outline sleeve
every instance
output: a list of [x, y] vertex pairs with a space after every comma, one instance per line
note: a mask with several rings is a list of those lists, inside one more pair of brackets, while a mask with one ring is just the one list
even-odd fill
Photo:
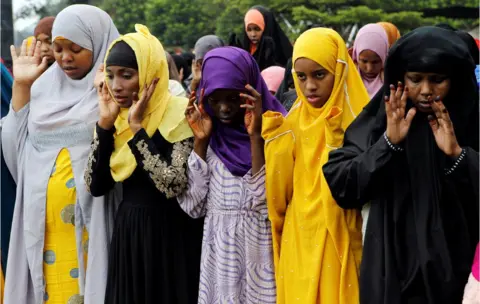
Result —
[[188, 160], [188, 183], [187, 190], [177, 198], [181, 208], [190, 216], [193, 218], [199, 218], [206, 215], [206, 202], [209, 189], [210, 175], [208, 164], [193, 151], [192, 151]]
[[114, 186], [115, 182], [111, 174], [110, 167], [110, 158], [114, 148], [114, 136], [115, 129], [105, 130], [98, 126], [97, 123], [96, 127], [90, 153], [88, 159], [87, 166], [84, 175], [85, 183], [88, 191], [95, 197], [103, 196]]
[[256, 174], [252, 176], [251, 170], [244, 176], [244, 180], [246, 187], [247, 192], [252, 196], [255, 201], [266, 201], [266, 191], [265, 184], [266, 174], [265, 165]]
[[28, 102], [23, 108], [16, 112], [15, 112], [11, 106], [9, 112], [5, 118], [3, 119], [1, 132], [2, 150], [6, 164], [15, 182], [17, 182], [18, 174], [18, 160], [23, 159], [24, 155], [25, 146], [28, 136], [28, 118], [30, 109], [30, 105]]
[[461, 189], [465, 189], [465, 191], [473, 191], [477, 202], [479, 198], [479, 153], [470, 147], [466, 147], [464, 150], [464, 155], [459, 157], [456, 161], [453, 161], [449, 163], [447, 168], [445, 168], [446, 174], [446, 178]]
[[173, 144], [173, 150], [171, 156], [171, 160], [166, 159], [159, 151], [152, 140], [143, 128], [135, 134], [135, 136], [128, 143], [137, 163], [148, 176], [150, 180], [160, 192], [164, 193], [167, 198], [172, 198], [181, 194], [187, 187], [188, 183], [187, 172], [188, 158], [193, 148], [193, 139], [189, 138]]
[[345, 209], [361, 208], [366, 203], [370, 201], [373, 197], [374, 192], [377, 191], [382, 184], [382, 179], [385, 175], [383, 170], [395, 154], [404, 152], [391, 150], [383, 135], [372, 145], [369, 145], [370, 137], [370, 127], [374, 121], [374, 117], [366, 117], [367, 113], [363, 111], [351, 125], [347, 129], [345, 133], [343, 147], [337, 149], [330, 152], [328, 161], [323, 167], [323, 172], [329, 186], [332, 194], [339, 206]]
[[280, 255], [281, 245], [281, 240], [287, 206], [291, 200], [293, 195], [293, 175], [295, 158], [294, 154], [295, 138], [284, 117], [279, 113], [268, 111], [263, 115], [262, 128], [262, 136], [265, 140], [265, 183], [268, 214], [272, 227], [272, 234], [274, 261], [275, 267], [277, 269]]

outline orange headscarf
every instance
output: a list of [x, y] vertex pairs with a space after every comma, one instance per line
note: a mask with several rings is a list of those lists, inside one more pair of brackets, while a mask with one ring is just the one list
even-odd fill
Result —
[[[257, 25], [261, 30], [263, 32], [265, 28], [265, 21], [263, 16], [261, 12], [256, 9], [250, 9], [246, 14], [244, 20], [245, 27], [245, 31], [247, 31], [248, 25], [253, 24]], [[251, 44], [250, 48], [250, 52], [253, 56], [257, 48], [257, 45]]]
[[387, 35], [389, 43], [389, 47], [391, 47], [401, 36], [400, 32], [397, 27], [393, 24], [388, 22], [378, 22], [377, 24], [383, 27]]

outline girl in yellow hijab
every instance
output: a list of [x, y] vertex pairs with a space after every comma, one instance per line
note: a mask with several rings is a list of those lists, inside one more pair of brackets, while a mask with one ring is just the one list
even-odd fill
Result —
[[315, 28], [305, 32], [297, 39], [293, 53], [293, 76], [298, 97], [287, 117], [274, 112], [264, 113], [262, 134], [265, 140], [267, 206], [272, 227], [277, 290], [277, 303], [321, 303], [350, 304], [359, 302], [358, 271], [361, 258], [361, 216], [357, 210], [343, 210], [335, 203], [322, 172], [322, 167], [327, 161], [329, 151], [342, 146], [344, 131], [368, 102], [369, 97], [342, 38], [333, 29]]
[[187, 186], [187, 161], [193, 145], [192, 134], [184, 115], [188, 102], [186, 98], [172, 96], [168, 89], [169, 78], [167, 61], [161, 43], [143, 25], [136, 25], [136, 32], [125, 35], [114, 41], [107, 52], [105, 62], [106, 78], [99, 91], [100, 118], [97, 125], [85, 175], [86, 185], [93, 196], [106, 195], [117, 182], [123, 185], [123, 199], [116, 214], [110, 250], [105, 304], [123, 304], [138, 303], [147, 304], [166, 303], [179, 304], [196, 303], [198, 291], [201, 243], [203, 231], [203, 220], [194, 220], [181, 210], [176, 198]]

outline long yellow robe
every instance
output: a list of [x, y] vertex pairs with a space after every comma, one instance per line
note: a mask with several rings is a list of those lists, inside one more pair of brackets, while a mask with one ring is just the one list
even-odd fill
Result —
[[300, 36], [294, 47], [293, 62], [299, 58], [307, 58], [316, 62], [335, 75], [334, 87], [329, 99], [322, 108], [316, 109], [309, 104], [299, 87], [298, 79], [293, 71], [298, 98], [286, 119], [280, 113], [268, 112], [264, 114], [262, 134], [265, 140], [267, 202], [272, 229], [277, 289], [277, 304], [290, 303], [354, 304], [359, 302], [359, 285], [358, 281], [362, 247], [361, 226], [361, 216], [357, 210], [343, 210], [335, 203], [321, 168], [328, 161], [328, 152], [342, 145], [344, 131], [369, 100], [366, 90], [341, 37], [334, 30], [317, 28], [308, 31]]

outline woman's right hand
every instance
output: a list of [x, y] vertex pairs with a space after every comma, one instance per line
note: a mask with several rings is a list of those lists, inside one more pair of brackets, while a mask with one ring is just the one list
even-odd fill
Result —
[[106, 83], [102, 82], [97, 90], [98, 98], [99, 100], [100, 118], [98, 123], [101, 128], [105, 130], [109, 130], [112, 129], [120, 111], [120, 107], [114, 100], [110, 94]]
[[45, 56], [42, 60], [41, 53], [41, 42], [33, 38], [32, 45], [27, 49], [27, 40], [24, 40], [21, 47], [20, 55], [17, 55], [17, 51], [13, 44], [10, 48], [13, 65], [13, 69], [14, 81], [19, 84], [30, 86], [45, 72], [48, 67], [47, 59]]
[[200, 102], [198, 106], [195, 104], [196, 100], [195, 92], [192, 92], [190, 98], [185, 114], [187, 120], [194, 135], [196, 140], [203, 141], [209, 141], [212, 131], [212, 121], [210, 117], [204, 110], [204, 90], [202, 89], [200, 100]]
[[385, 105], [387, 120], [386, 136], [392, 144], [396, 145], [402, 142], [407, 135], [413, 119], [416, 113], [415, 107], [412, 107], [405, 116], [405, 108], [407, 103], [408, 93], [408, 87], [404, 87], [400, 81], [396, 90], [394, 85], [390, 85], [390, 97], [385, 96]]

